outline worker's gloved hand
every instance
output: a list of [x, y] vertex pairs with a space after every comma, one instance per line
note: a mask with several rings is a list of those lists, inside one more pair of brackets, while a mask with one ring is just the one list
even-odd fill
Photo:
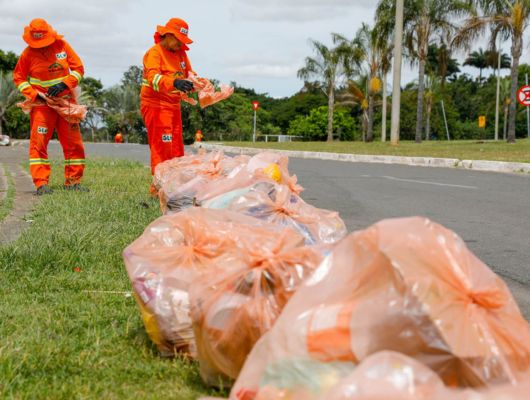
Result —
[[191, 81], [183, 79], [175, 79], [173, 83], [174, 87], [178, 90], [184, 92], [188, 92], [192, 90], [193, 88], [193, 84]]
[[47, 92], [47, 95], [51, 97], [55, 97], [68, 88], [68, 87], [65, 83], [61, 82], [57, 84], [50, 87]]

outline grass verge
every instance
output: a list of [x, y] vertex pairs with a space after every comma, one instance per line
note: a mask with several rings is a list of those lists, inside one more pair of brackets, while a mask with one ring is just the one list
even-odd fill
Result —
[[216, 395], [203, 386], [195, 363], [180, 359], [161, 359], [147, 336], [134, 300], [126, 294], [131, 288], [123, 263], [121, 253], [124, 247], [140, 235], [148, 224], [160, 215], [159, 205], [148, 196], [149, 170], [140, 164], [126, 161], [95, 160], [88, 163], [84, 182], [91, 190], [88, 194], [62, 191], [62, 172], [59, 164], [54, 164], [51, 185], [55, 190], [54, 194], [42, 197], [33, 216], [33, 225], [15, 242], [0, 249], [0, 398], [33, 399], [149, 399], [153, 398], [194, 399], [203, 394]]
[[4, 172], [7, 182], [7, 190], [6, 195], [0, 202], [0, 224], [4, 220], [6, 216], [10, 213], [13, 208], [14, 204], [15, 192], [15, 184], [14, 179], [10, 173], [8, 168], [5, 164], [3, 167]]
[[418, 144], [407, 141], [401, 141], [396, 147], [388, 143], [375, 142], [371, 143], [353, 142], [335, 142], [331, 143], [321, 142], [297, 142], [283, 143], [271, 142], [267, 143], [263, 142], [225, 142], [226, 145], [242, 147], [263, 148], [300, 151], [312, 151], [370, 155], [386, 155], [416, 157], [454, 158], [462, 160], [485, 160], [530, 163], [530, 139], [522, 139], [513, 144], [509, 144], [505, 142], [485, 141], [431, 141]]

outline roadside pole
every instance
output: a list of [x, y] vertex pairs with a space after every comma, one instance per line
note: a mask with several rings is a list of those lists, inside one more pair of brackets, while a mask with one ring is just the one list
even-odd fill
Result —
[[397, 145], [399, 141], [400, 121], [401, 80], [402, 56], [403, 23], [404, 7], [404, 0], [396, 0], [396, 17], [394, 45], [393, 79], [392, 111], [391, 120], [391, 145]]
[[495, 141], [499, 141], [499, 119], [500, 97], [500, 78], [501, 56], [501, 49], [499, 45], [498, 52], [498, 59], [497, 80], [496, 105], [495, 124]]
[[[530, 140], [530, 109], [528, 106], [527, 109], [527, 136]], [[526, 86], [528, 86], [528, 73], [525, 74], [526, 80]]]
[[447, 121], [444, 104], [444, 102], [445, 101], [441, 100], [441, 106], [442, 108], [445, 125], [447, 137], [447, 140], [450, 141], [450, 136]]
[[252, 107], [254, 112], [253, 121], [253, 142], [256, 142], [256, 127], [257, 111], [259, 107], [259, 102], [257, 101], [252, 101]]

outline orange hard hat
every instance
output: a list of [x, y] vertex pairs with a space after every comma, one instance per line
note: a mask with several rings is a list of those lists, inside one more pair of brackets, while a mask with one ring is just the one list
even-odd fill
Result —
[[36, 18], [31, 21], [29, 25], [24, 28], [24, 33], [22, 37], [29, 46], [33, 48], [42, 48], [50, 45], [55, 42], [56, 39], [62, 38], [62, 35], [58, 35], [56, 31], [47, 23], [47, 21], [41, 18]]
[[188, 32], [189, 28], [187, 23], [183, 20], [178, 18], [171, 18], [166, 24], [165, 26], [157, 25], [157, 31], [160, 35], [164, 35], [168, 33], [172, 34], [179, 40], [185, 44], [190, 44], [194, 42], [188, 37]]

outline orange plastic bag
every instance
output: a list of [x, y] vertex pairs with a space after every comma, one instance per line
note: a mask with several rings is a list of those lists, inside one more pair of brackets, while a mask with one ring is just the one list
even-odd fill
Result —
[[347, 233], [346, 227], [343, 221], [336, 212], [316, 208], [306, 203], [298, 196], [292, 193], [287, 186], [263, 182], [252, 186], [248, 192], [232, 200], [227, 209], [245, 214], [263, 220], [284, 226], [290, 226], [304, 236], [307, 245], [326, 243], [334, 243], [345, 237]]
[[244, 264], [239, 244], [243, 238], [251, 238], [257, 242], [272, 242], [278, 236], [277, 227], [233, 212], [193, 208], [174, 215], [161, 217], [148, 226], [142, 235], [125, 249], [123, 256], [136, 299], [139, 305], [147, 332], [162, 354], [172, 356], [177, 351], [196, 355], [189, 309], [188, 287], [195, 278], [216, 269], [226, 271]]
[[516, 384], [530, 379], [530, 330], [504, 282], [468, 250], [464, 242], [453, 232], [424, 218], [417, 217], [383, 221], [363, 231], [353, 233], [337, 245], [331, 254], [301, 287], [289, 302], [272, 330], [254, 347], [232, 391], [231, 398], [238, 399], [238, 393], [257, 393], [266, 371], [274, 365], [291, 360], [306, 360], [323, 363], [339, 362], [356, 363], [379, 351], [390, 350], [408, 355], [428, 366], [449, 386], [476, 387], [507, 383]]
[[45, 104], [53, 109], [63, 118], [70, 123], [79, 123], [84, 120], [87, 112], [87, 107], [84, 105], [79, 105], [74, 98], [56, 97], [50, 97], [43, 94], [34, 101], [28, 99], [16, 105], [21, 108], [24, 113], [29, 114], [34, 106], [41, 106]]
[[234, 169], [246, 162], [246, 158], [233, 158], [225, 156], [222, 152], [215, 152], [194, 158], [190, 157], [189, 159], [164, 166], [160, 169], [155, 169], [156, 181], [155, 187], [157, 187], [163, 213], [173, 212], [177, 212], [183, 209], [199, 204], [196, 199], [199, 193], [206, 187], [209, 182], [213, 182], [221, 179], [226, 176]]
[[196, 336], [201, 375], [206, 383], [211, 385], [228, 384], [231, 380], [236, 378], [248, 354], [258, 339], [270, 329], [286, 303], [303, 280], [309, 276], [322, 260], [323, 256], [317, 249], [302, 247], [304, 238], [291, 229], [285, 229], [281, 235], [276, 235], [272, 241], [257, 240], [251, 235], [241, 239], [238, 246], [242, 249], [244, 264], [236, 269], [221, 269], [204, 276], [194, 282], [190, 289], [190, 296], [194, 331]]
[[199, 194], [197, 200], [202, 204], [217, 197], [233, 191], [246, 188], [260, 181], [276, 182], [286, 186], [295, 194], [300, 194], [304, 188], [297, 184], [297, 179], [296, 175], [290, 176], [288, 168], [288, 157], [276, 153], [262, 152], [247, 160], [245, 164], [236, 168], [228, 175], [225, 178], [210, 184], [203, 188]]
[[234, 88], [224, 84], [220, 84], [220, 90], [216, 91], [215, 87], [212, 82], [205, 78], [198, 77], [194, 74], [190, 72], [188, 79], [192, 81], [194, 88], [198, 92], [199, 104], [202, 109], [203, 109], [218, 102], [223, 100], [231, 96], [234, 92]]

